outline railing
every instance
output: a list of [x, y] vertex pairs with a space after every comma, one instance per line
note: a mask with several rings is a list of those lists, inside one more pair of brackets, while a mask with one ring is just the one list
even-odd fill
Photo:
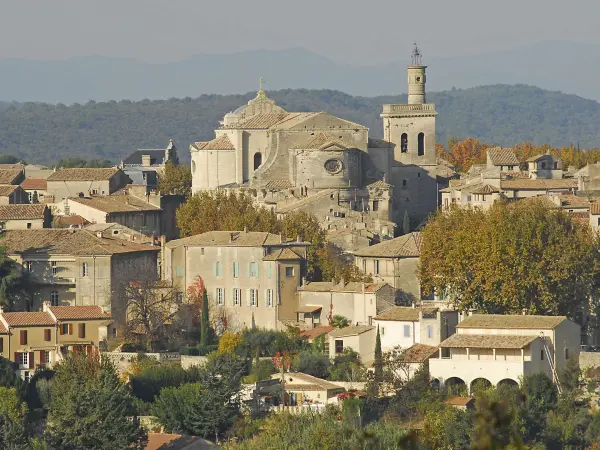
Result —
[[383, 107], [383, 113], [397, 113], [420, 112], [435, 112], [435, 104], [384, 104]]

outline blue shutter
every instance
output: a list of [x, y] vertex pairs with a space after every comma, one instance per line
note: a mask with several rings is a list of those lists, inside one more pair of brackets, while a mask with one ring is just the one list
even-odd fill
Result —
[[217, 269], [216, 264], [218, 263], [214, 262], [213, 263], [213, 276], [216, 277], [217, 275]]
[[267, 262], [266, 267], [266, 278], [270, 279], [271, 277], [271, 263], [269, 262]]
[[251, 264], [252, 263], [248, 262], [247, 267], [247, 277], [250, 278], [251, 276]]

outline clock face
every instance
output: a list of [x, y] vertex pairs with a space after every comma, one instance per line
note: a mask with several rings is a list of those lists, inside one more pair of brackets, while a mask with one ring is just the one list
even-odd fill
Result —
[[340, 172], [342, 169], [342, 163], [340, 160], [336, 159], [330, 159], [325, 162], [324, 166], [327, 172], [334, 174]]

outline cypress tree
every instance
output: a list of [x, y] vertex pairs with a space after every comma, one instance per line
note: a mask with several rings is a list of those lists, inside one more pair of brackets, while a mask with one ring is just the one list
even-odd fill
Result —
[[405, 209], [402, 226], [402, 231], [403, 235], [409, 234], [411, 231], [409, 214], [407, 209]]
[[32, 198], [32, 204], [39, 204], [39, 200], [38, 193], [37, 191], [34, 191]]
[[381, 342], [379, 325], [377, 331], [375, 347], [374, 362], [374, 373], [376, 382], [381, 382], [383, 379], [383, 364]]
[[208, 298], [206, 289], [203, 290], [202, 303], [201, 326], [201, 330], [200, 343], [201, 347], [206, 347], [209, 342], [208, 336], [209, 332], [209, 319], [208, 302]]

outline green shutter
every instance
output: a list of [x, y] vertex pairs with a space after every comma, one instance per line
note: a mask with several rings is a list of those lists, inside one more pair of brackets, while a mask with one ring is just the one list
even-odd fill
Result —
[[271, 277], [271, 264], [272, 263], [268, 262], [266, 264], [266, 278], [270, 279]]
[[251, 276], [251, 264], [249, 261], [247, 264], [247, 277], [250, 278]]
[[217, 275], [217, 271], [216, 262], [213, 262], [213, 276], [216, 277]]

